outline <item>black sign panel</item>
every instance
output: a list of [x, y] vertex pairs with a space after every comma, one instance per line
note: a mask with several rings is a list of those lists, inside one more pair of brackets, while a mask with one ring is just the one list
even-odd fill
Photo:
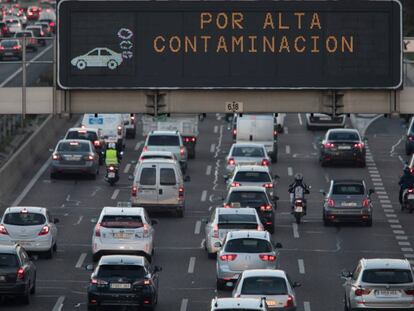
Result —
[[64, 0], [58, 3], [58, 81], [61, 88], [134, 89], [347, 89], [400, 88], [402, 80], [402, 52], [401, 5], [394, 1], [172, 1], [90, 1]]

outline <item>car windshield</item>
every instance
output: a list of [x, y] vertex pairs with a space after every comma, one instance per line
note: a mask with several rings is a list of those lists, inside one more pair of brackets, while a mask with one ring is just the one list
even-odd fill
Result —
[[151, 146], [179, 146], [180, 144], [179, 137], [175, 135], [150, 135], [148, 139], [148, 145]]
[[145, 271], [143, 267], [138, 265], [100, 265], [97, 274], [98, 278], [123, 278], [136, 279], [140, 279], [144, 278], [145, 274]]
[[18, 42], [17, 41], [9, 40], [3, 40], [5, 41], [1, 41], [0, 45], [6, 48], [11, 48], [9, 47], [17, 46], [18, 44]]
[[364, 186], [361, 184], [337, 184], [333, 186], [332, 194], [335, 195], [363, 195], [364, 193]]
[[60, 152], [88, 152], [90, 151], [89, 144], [81, 142], [63, 142], [59, 144], [57, 151]]
[[135, 215], [104, 215], [100, 223], [100, 226], [106, 228], [134, 228], [134, 229], [143, 227], [144, 224], [143, 224], [141, 216]]
[[267, 183], [271, 182], [270, 176], [269, 173], [265, 172], [259, 172], [251, 171], [245, 172], [241, 171], [243, 172], [237, 172], [236, 177], [235, 175], [234, 181], [239, 182], [256, 182]]
[[250, 238], [243, 238], [239, 239], [232, 239], [227, 241], [225, 248], [225, 252], [244, 253], [267, 253], [272, 252], [272, 248], [270, 243], [267, 240]]
[[87, 140], [92, 141], [98, 140], [97, 134], [95, 132], [91, 131], [70, 131], [67, 135], [66, 139], [83, 139]]
[[331, 132], [328, 137], [328, 140], [333, 141], [359, 141], [359, 137], [357, 133], [353, 132]]
[[257, 147], [249, 147], [245, 146], [243, 147], [234, 147], [232, 154], [232, 156], [237, 157], [262, 157], [266, 156], [264, 154], [263, 148]]
[[286, 282], [284, 278], [278, 277], [248, 277], [243, 280], [242, 290], [241, 288], [241, 294], [248, 295], [287, 295], [288, 293]]
[[17, 256], [14, 254], [0, 254], [0, 268], [5, 267], [9, 267], [11, 268], [18, 267], [19, 264], [18, 263]]
[[266, 194], [263, 192], [247, 192], [235, 191], [230, 194], [228, 201], [229, 206], [230, 205], [234, 204], [235, 205], [240, 204], [241, 207], [254, 206], [258, 206], [262, 204], [267, 204], [269, 203], [267, 199]]
[[34, 226], [43, 225], [46, 221], [46, 219], [44, 215], [37, 213], [32, 213], [28, 212], [26, 213], [20, 212], [18, 213], [8, 213], [4, 216], [3, 223], [8, 225], [25, 226]]
[[362, 281], [367, 283], [382, 284], [392, 284], [409, 283], [413, 282], [411, 270], [401, 269], [369, 269], [364, 271], [362, 277]]

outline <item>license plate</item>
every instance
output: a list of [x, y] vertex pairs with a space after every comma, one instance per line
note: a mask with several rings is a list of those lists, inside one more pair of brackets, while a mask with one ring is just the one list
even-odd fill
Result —
[[114, 238], [119, 239], [128, 239], [132, 236], [130, 234], [126, 233], [114, 233]]
[[294, 212], [295, 211], [296, 213], [300, 213], [303, 212], [303, 207], [301, 206], [295, 206]]
[[414, 194], [409, 194], [407, 198], [410, 200], [414, 199]]
[[131, 284], [129, 283], [111, 283], [110, 287], [114, 289], [129, 289], [131, 288]]
[[155, 194], [156, 192], [155, 190], [141, 189], [140, 188], [139, 192], [145, 194]]
[[351, 146], [338, 146], [338, 150], [350, 150], [351, 148]]
[[277, 304], [277, 302], [273, 300], [266, 300], [266, 304], [269, 306], [276, 306]]
[[396, 290], [379, 290], [376, 292], [377, 296], [391, 297], [398, 296], [400, 292]]
[[16, 244], [18, 244], [22, 246], [26, 246], [31, 245], [31, 242], [27, 241], [16, 241]]
[[81, 158], [73, 157], [69, 157], [65, 159], [68, 161], [79, 161], [80, 159]]
[[115, 178], [115, 173], [113, 172], [109, 172], [108, 174], [108, 178]]
[[357, 203], [353, 202], [343, 202], [342, 201], [341, 206], [348, 207], [356, 207], [357, 205]]
[[3, 54], [6, 56], [11, 56], [14, 54], [11, 52], [7, 52]]
[[6, 280], [5, 276], [0, 276], [0, 281], [4, 281], [3, 282]]

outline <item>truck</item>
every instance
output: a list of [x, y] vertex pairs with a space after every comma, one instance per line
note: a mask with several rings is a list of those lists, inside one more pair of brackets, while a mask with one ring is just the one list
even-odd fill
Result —
[[154, 117], [147, 115], [142, 116], [143, 131], [143, 135], [146, 136], [152, 131], [166, 131], [177, 130], [182, 137], [183, 141], [188, 153], [188, 158], [195, 158], [196, 154], [196, 148], [198, 133], [198, 123], [199, 119], [198, 115], [194, 114], [176, 114], [174, 115], [165, 115]]

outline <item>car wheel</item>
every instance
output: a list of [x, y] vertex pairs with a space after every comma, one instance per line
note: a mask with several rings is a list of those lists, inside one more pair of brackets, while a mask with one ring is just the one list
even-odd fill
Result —
[[86, 63], [84, 60], [80, 60], [76, 63], [76, 67], [80, 70], [84, 70], [85, 69], [87, 64]]
[[118, 66], [117, 62], [113, 60], [111, 60], [107, 63], [107, 67], [111, 70], [113, 70], [117, 68]]
[[93, 173], [90, 175], [90, 179], [95, 180], [96, 180], [97, 176], [97, 173]]
[[52, 259], [53, 257], [53, 245], [49, 250], [44, 253], [45, 260], [46, 259]]
[[373, 222], [372, 219], [373, 218], [369, 219], [366, 223], [367, 228], [368, 227], [372, 227]]
[[221, 279], [216, 279], [216, 286], [217, 290], [225, 290], [225, 281]]
[[319, 162], [321, 163], [321, 167], [326, 167], [327, 165], [326, 161], [322, 160]]

